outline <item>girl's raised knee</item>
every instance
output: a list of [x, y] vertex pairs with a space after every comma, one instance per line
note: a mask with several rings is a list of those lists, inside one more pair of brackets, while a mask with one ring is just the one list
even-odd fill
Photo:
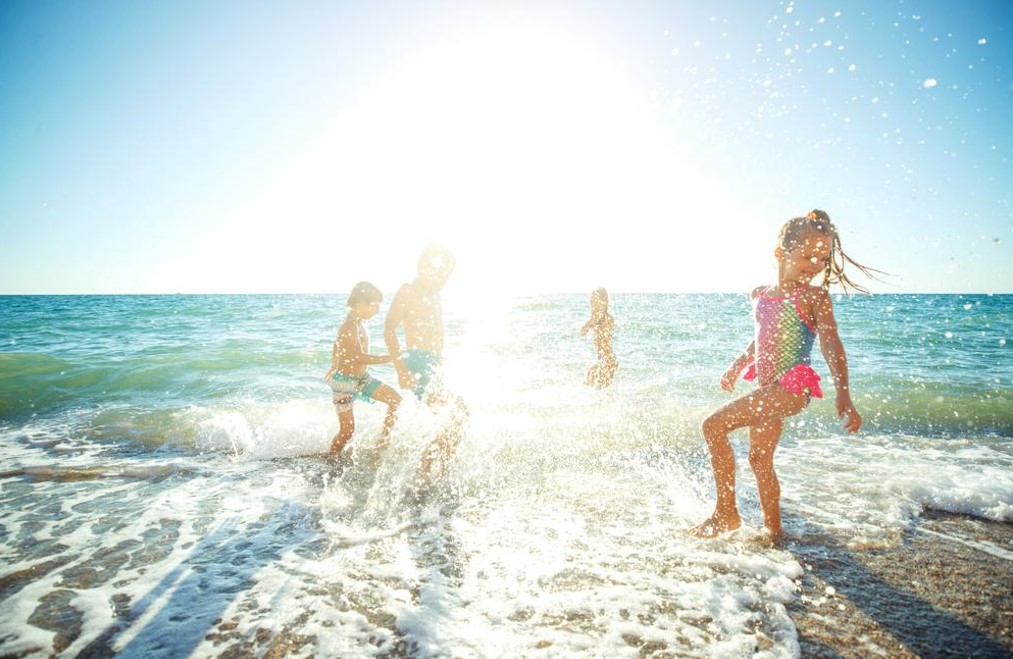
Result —
[[700, 429], [705, 438], [709, 438], [721, 435], [722, 433], [722, 429], [720, 424], [716, 415], [711, 415], [704, 419], [700, 426]]

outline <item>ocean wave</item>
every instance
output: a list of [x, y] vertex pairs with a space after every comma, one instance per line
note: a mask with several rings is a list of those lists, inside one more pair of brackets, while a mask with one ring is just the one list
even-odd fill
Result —
[[950, 436], [993, 435], [1013, 438], [1013, 390], [999, 388], [989, 391], [946, 383], [923, 383], [917, 387], [895, 387], [885, 393], [856, 396], [856, 402], [866, 421], [868, 430], [883, 432], [888, 431], [927, 436], [946, 435]]
[[238, 396], [265, 397], [301, 394], [323, 389], [318, 377], [325, 361], [314, 354], [292, 353], [285, 355], [256, 354], [241, 350], [216, 350], [193, 354], [136, 356], [115, 360], [95, 361], [61, 358], [35, 353], [0, 353], [0, 420], [16, 420], [42, 413], [56, 413], [71, 407], [105, 407], [111, 405], [147, 406], [157, 408], [176, 408], [205, 404]]
[[30, 414], [67, 403], [75, 398], [76, 387], [82, 383], [82, 375], [86, 369], [80, 369], [69, 361], [42, 354], [26, 353], [0, 353], [0, 420]]

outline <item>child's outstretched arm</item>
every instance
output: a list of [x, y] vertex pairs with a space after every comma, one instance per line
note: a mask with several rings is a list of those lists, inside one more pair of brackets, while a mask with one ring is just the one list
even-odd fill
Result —
[[830, 296], [826, 289], [815, 289], [813, 301], [813, 310], [820, 339], [822, 353], [832, 376], [836, 391], [836, 410], [839, 418], [844, 419], [844, 428], [853, 433], [858, 431], [862, 424], [862, 420], [850, 397], [848, 366], [844, 348], [839, 336]]
[[383, 354], [361, 353], [360, 351], [359, 356], [360, 363], [367, 365], [372, 365], [390, 363], [394, 362], [395, 358], [394, 356], [387, 354]]
[[729, 392], [733, 391], [736, 382], [739, 376], [746, 367], [754, 358], [755, 342], [751, 342], [743, 353], [732, 363], [721, 378], [720, 385], [723, 390]]

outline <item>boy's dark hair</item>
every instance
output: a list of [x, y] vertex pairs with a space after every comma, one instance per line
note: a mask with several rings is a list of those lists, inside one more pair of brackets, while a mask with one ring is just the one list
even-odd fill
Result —
[[369, 282], [363, 281], [355, 285], [349, 295], [347, 301], [347, 306], [351, 307], [358, 304], [375, 302], [380, 303], [383, 298], [382, 292], [375, 286]]

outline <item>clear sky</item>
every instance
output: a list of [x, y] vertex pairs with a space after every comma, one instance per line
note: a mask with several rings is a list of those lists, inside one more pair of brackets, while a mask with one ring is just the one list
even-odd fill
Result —
[[775, 236], [782, 221], [818, 206], [831, 213], [852, 256], [893, 275], [873, 288], [882, 292], [1013, 292], [1013, 4], [1005, 0], [796, 0], [685, 0], [337, 1], [148, 2], [5, 0], [0, 9], [0, 293], [347, 292], [356, 281], [370, 279], [389, 294], [413, 274], [418, 252], [430, 240], [452, 247], [460, 265], [447, 293], [587, 291], [602, 285], [614, 291], [745, 291], [772, 278]]

